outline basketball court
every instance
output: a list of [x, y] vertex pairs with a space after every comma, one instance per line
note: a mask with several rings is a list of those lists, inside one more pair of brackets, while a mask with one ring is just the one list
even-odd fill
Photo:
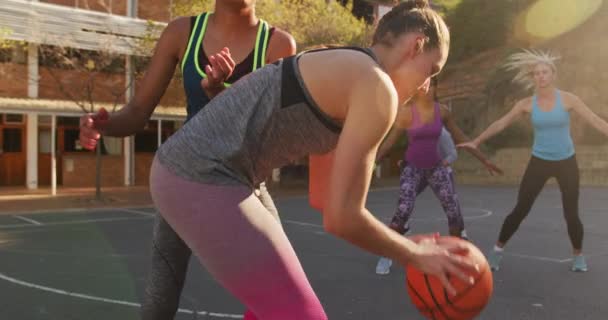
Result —
[[[138, 319], [138, 310], [149, 264], [150, 239], [155, 213], [154, 207], [124, 209], [74, 210], [0, 216], [0, 308], [3, 319]], [[495, 294], [478, 319], [506, 320], [541, 319], [605, 319], [608, 307], [600, 293], [608, 286], [608, 278], [603, 271], [608, 270], [608, 213], [603, 202], [607, 189], [582, 187], [580, 206], [585, 229], [585, 245], [590, 271], [586, 273], [570, 273], [570, 247], [562, 214], [560, 193], [554, 186], [543, 190], [531, 213], [509, 244], [500, 271], [494, 274]], [[410, 302], [405, 289], [405, 275], [401, 268], [394, 266], [390, 275], [380, 276], [374, 273], [377, 258], [325, 233], [318, 213], [309, 208], [306, 197], [293, 197], [276, 200], [286, 231], [331, 320], [423, 319]], [[458, 187], [470, 239], [485, 252], [493, 245], [503, 219], [515, 203], [516, 189], [511, 187]], [[221, 288], [196, 262], [192, 261], [177, 319], [242, 319], [243, 306]], [[416, 232], [447, 231], [447, 224], [437, 200], [427, 191], [419, 197], [412, 225]], [[374, 190], [368, 198], [368, 207], [384, 221], [388, 221], [393, 213], [398, 191], [394, 188]]]

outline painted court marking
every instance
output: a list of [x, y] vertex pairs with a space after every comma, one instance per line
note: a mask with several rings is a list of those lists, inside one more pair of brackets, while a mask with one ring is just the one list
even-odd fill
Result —
[[[90, 295], [74, 292], [70, 292], [65, 290], [39, 285], [14, 278], [1, 273], [0, 274], [0, 279], [20, 286], [42, 291], [71, 297], [79, 299], [101, 302], [132, 307], [141, 307], [141, 304], [127, 301], [106, 298]], [[223, 313], [204, 311], [196, 311], [179, 308], [178, 313], [192, 314], [196, 313], [198, 315], [207, 316], [216, 318], [243, 319], [242, 315]]]
[[[518, 254], [519, 253], [504, 252], [504, 255], [510, 256], [527, 259], [558, 263], [565, 263], [570, 262], [574, 259], [572, 258], [565, 258], [561, 259], [557, 258], [552, 258], [534, 255]], [[594, 257], [608, 256], [608, 253], [596, 253], [592, 254], [584, 254], [587, 259]]]
[[125, 212], [130, 213], [141, 215], [148, 217], [154, 217], [157, 215], [154, 213], [152, 213], [144, 211], [137, 210], [125, 208], [116, 208], [116, 210]]
[[14, 229], [40, 227], [63, 225], [88, 224], [86, 223], [100, 223], [121, 221], [144, 220], [148, 220], [152, 218], [148, 217], [125, 217], [123, 218], [109, 218], [87, 219], [77, 219], [69, 221], [57, 222], [51, 222], [43, 224], [30, 224], [32, 223], [24, 224], [14, 224], [0, 225], [0, 229]]
[[[471, 211], [477, 211], [481, 212], [481, 214], [473, 215], [465, 215], [463, 214], [463, 218], [466, 220], [474, 220], [481, 219], [489, 217], [493, 214], [493, 211], [487, 209], [479, 208], [462, 208], [462, 212]], [[448, 219], [445, 217], [435, 217], [433, 218], [412, 218], [409, 220], [416, 221], [443, 221]]]
[[28, 218], [18, 215], [14, 215], [13, 217], [20, 220], [27, 222], [34, 225], [43, 225], [42, 223], [37, 221], [33, 219]]

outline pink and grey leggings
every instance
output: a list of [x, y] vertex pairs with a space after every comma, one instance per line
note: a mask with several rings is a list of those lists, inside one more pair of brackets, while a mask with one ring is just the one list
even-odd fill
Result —
[[155, 159], [152, 166], [150, 182], [152, 197], [156, 206], [163, 217], [184, 241], [212, 276], [247, 307], [246, 320], [325, 320], [327, 317], [320, 302], [314, 292], [289, 241], [277, 219], [265, 208], [260, 200], [249, 187], [244, 186], [203, 184], [186, 180], [173, 174]]
[[403, 234], [409, 230], [409, 220], [414, 210], [416, 197], [427, 185], [432, 189], [436, 196], [440, 201], [448, 220], [450, 232], [459, 235], [464, 228], [464, 223], [458, 196], [455, 189], [452, 171], [449, 167], [442, 166], [426, 169], [417, 168], [408, 163], [402, 171], [400, 178], [400, 191], [397, 208], [389, 226], [393, 229]]

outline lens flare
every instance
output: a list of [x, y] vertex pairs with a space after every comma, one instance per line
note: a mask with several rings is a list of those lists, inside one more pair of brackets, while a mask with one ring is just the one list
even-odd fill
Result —
[[586, 21], [602, 6], [603, 0], [585, 0], [567, 1], [545, 0], [539, 0], [522, 13], [518, 19], [518, 36], [528, 40], [533, 40], [540, 41], [552, 39], [577, 27]]

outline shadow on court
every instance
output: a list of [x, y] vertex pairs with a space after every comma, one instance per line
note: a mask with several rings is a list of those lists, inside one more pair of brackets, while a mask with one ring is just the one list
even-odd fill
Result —
[[[54, 212], [0, 216], [0, 313], [3, 319], [138, 319], [138, 308], [149, 264], [150, 239], [155, 212], [153, 208], [131, 208], [68, 212]], [[508, 245], [501, 270], [494, 274], [495, 292], [491, 302], [478, 319], [605, 319], [608, 309], [603, 295], [608, 284], [608, 219], [605, 198], [606, 189], [588, 188], [581, 190], [581, 214], [585, 227], [585, 245], [590, 271], [584, 274], [569, 272], [571, 254], [561, 207], [560, 193], [555, 187], [548, 187], [542, 192], [531, 213]], [[377, 258], [324, 233], [320, 215], [308, 207], [307, 199], [294, 197], [277, 201], [286, 231], [330, 319], [422, 319], [409, 301], [405, 288], [404, 271], [395, 265], [390, 275], [380, 277], [374, 273]], [[485, 252], [492, 246], [504, 217], [513, 207], [516, 195], [515, 188], [460, 187], [459, 191], [469, 237]], [[196, 262], [192, 261], [178, 319], [239, 319], [244, 307], [217, 284]], [[415, 232], [447, 232], [447, 225], [440, 207], [433, 195], [428, 191], [419, 197], [412, 225]], [[395, 206], [397, 189], [385, 189], [371, 192], [367, 206], [383, 221], [389, 221]]]

